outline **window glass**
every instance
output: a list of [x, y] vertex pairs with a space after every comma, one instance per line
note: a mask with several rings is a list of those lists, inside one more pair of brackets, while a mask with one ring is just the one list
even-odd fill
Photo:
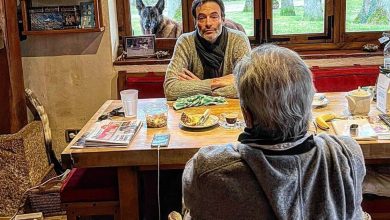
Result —
[[390, 0], [346, 0], [346, 32], [356, 32], [379, 31], [390, 30]]
[[300, 34], [313, 33], [324, 33], [324, 24], [325, 26], [324, 17], [325, 4], [324, 0], [269, 0], [272, 1], [272, 35]]
[[224, 2], [223, 0], [225, 7], [225, 18], [226, 16], [225, 26], [227, 26], [235, 29], [244, 30], [248, 36], [254, 36], [254, 9], [253, 0], [225, 0]]
[[[157, 38], [177, 38], [182, 32], [182, 6], [180, 0], [165, 0], [165, 4], [165, 5], [162, 4], [164, 1], [160, 0], [141, 0], [143, 1], [130, 0], [131, 16], [131, 24], [132, 28], [133, 36], [136, 36], [150, 34], [155, 34]], [[162, 16], [160, 15], [162, 10]]]

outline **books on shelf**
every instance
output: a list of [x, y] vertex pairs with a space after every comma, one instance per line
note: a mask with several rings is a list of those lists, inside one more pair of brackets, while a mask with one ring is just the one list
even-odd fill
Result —
[[135, 120], [129, 121], [121, 121], [103, 120], [94, 124], [89, 131], [84, 134], [74, 145], [73, 148], [92, 147], [98, 147], [102, 146], [107, 147], [127, 147], [128, 145], [137, 133], [141, 127], [142, 123], [143, 122]]
[[33, 31], [56, 30], [68, 29], [89, 28], [95, 28], [95, 17], [94, 2], [80, 2], [80, 5], [60, 6], [36, 7], [32, 7], [29, 9], [30, 29]]
[[95, 26], [95, 22], [94, 7], [94, 3], [92, 2], [80, 2], [81, 23], [81, 28], [94, 28]]
[[60, 10], [62, 14], [63, 22], [62, 20], [64, 29], [75, 29], [80, 27], [80, 10], [78, 5], [75, 5], [71, 6], [64, 6], [60, 7]]
[[31, 30], [35, 31], [40, 30], [56, 30], [63, 29], [63, 20], [62, 15], [60, 11], [60, 7], [40, 7], [36, 8], [32, 8], [29, 10], [30, 20], [30, 24]]
[[[367, 119], [348, 119], [346, 120], [334, 120], [331, 122], [333, 127], [336, 134], [342, 136], [350, 136], [356, 140], [376, 140], [378, 139], [378, 135], [373, 128]], [[351, 134], [350, 127], [353, 124], [358, 124], [358, 128], [356, 134], [357, 135]]]

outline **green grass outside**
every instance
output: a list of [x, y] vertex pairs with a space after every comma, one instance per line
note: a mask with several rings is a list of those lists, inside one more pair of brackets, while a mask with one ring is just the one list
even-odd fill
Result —
[[[296, 16], [280, 16], [280, 9], [273, 10], [273, 34], [277, 35], [288, 34], [322, 33], [324, 30], [324, 20], [314, 21], [308, 21], [303, 18], [303, 7], [295, 7]], [[363, 0], [347, 0], [347, 9], [346, 28], [347, 32], [374, 31], [382, 31], [390, 29], [390, 24], [386, 25], [358, 24], [353, 22], [360, 10]], [[248, 36], [254, 36], [254, 23], [253, 12], [232, 12], [226, 11], [226, 17], [242, 25], [245, 29]], [[139, 22], [140, 21], [137, 9], [135, 7], [131, 7], [131, 18], [134, 35], [142, 35], [142, 34]], [[244, 0], [236, 1], [224, 2], [227, 8], [228, 8], [230, 4], [244, 4]]]

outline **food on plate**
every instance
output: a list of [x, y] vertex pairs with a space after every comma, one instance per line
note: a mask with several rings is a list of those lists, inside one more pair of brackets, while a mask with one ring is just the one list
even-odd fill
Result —
[[198, 121], [199, 123], [200, 117], [202, 115], [189, 115], [184, 112], [183, 112], [181, 116], [181, 121], [186, 125], [193, 126], [197, 125]]

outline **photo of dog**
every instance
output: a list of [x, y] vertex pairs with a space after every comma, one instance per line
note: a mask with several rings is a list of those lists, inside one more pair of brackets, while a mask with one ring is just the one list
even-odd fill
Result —
[[145, 6], [142, 0], [136, 0], [136, 7], [139, 13], [140, 19], [141, 28], [144, 35], [155, 34], [156, 38], [175, 38], [179, 37], [182, 33], [182, 25], [171, 19], [163, 15], [163, 11], [165, 7], [165, 0], [160, 0], [153, 6]]

